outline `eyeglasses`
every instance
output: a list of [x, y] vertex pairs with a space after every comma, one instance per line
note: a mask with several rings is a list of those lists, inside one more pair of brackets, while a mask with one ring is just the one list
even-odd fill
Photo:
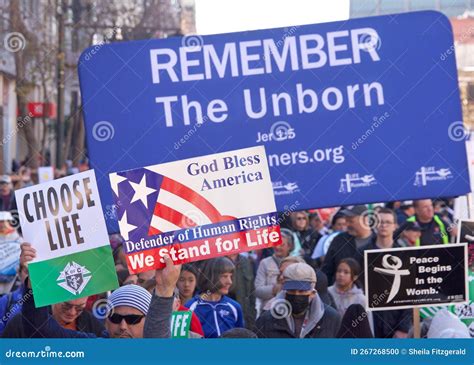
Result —
[[111, 322], [115, 324], [119, 324], [124, 320], [129, 325], [134, 325], [139, 323], [145, 316], [143, 315], [121, 315], [116, 313], [112, 313], [108, 318]]
[[67, 312], [74, 308], [76, 312], [77, 313], [81, 313], [83, 312], [85, 308], [85, 304], [81, 305], [73, 305], [69, 303], [65, 302], [61, 304], [61, 307], [63, 311]]

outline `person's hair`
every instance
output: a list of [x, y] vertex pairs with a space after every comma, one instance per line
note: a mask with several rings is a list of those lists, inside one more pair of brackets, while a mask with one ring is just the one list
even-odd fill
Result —
[[417, 200], [414, 200], [413, 203], [413, 207], [416, 208], [417, 208], [418, 205], [420, 201], [425, 200], [429, 200], [433, 201], [430, 199], [421, 199]]
[[124, 285], [124, 283], [126, 280], [130, 275], [128, 269], [122, 269], [117, 271], [117, 274], [119, 285], [120, 286]]
[[389, 208], [380, 208], [377, 212], [377, 214], [388, 214], [392, 215], [394, 219], [394, 223], [397, 224], [397, 216], [394, 210], [393, 210]]
[[305, 261], [302, 257], [298, 256], [288, 256], [284, 258], [280, 261], [279, 267], [280, 267], [285, 263], [305, 263]]
[[198, 274], [198, 272], [196, 268], [191, 264], [183, 264], [181, 269], [181, 273], [185, 271], [192, 273], [195, 277], [197, 280]]
[[315, 211], [309, 214], [309, 219], [310, 221], [315, 218], [318, 218], [321, 222], [322, 220], [322, 219], [320, 215], [317, 211]]
[[117, 264], [124, 264], [122, 261], [121, 256], [120, 258], [122, 251], [123, 253], [123, 248], [121, 244], [113, 249], [113, 255], [114, 263]]
[[285, 228], [281, 228], [280, 231], [282, 238], [286, 238], [288, 240], [288, 244], [290, 247], [289, 253], [293, 251], [295, 247], [294, 238], [294, 232], [289, 229]]
[[331, 220], [331, 227], [333, 227], [339, 219], [344, 218], [345, 220], [346, 216], [340, 212], [338, 212], [334, 214]]
[[355, 285], [360, 286], [358, 282], [358, 278], [360, 277], [361, 271], [361, 267], [359, 263], [354, 258], [348, 257], [347, 258], [341, 259], [337, 265], [337, 269], [340, 265], [340, 264], [344, 263], [348, 266], [349, 266], [351, 273], [351, 277], [354, 281]]
[[256, 334], [252, 331], [245, 328], [233, 328], [229, 330], [228, 330], [221, 335], [220, 338], [258, 338]]
[[296, 216], [299, 215], [304, 215], [306, 219], [306, 227], [308, 227], [309, 223], [309, 217], [307, 212], [305, 211], [296, 211], [291, 213], [291, 222], [293, 227], [295, 227], [296, 220]]
[[198, 285], [198, 283], [199, 271], [195, 265], [193, 264], [183, 264], [181, 269], [181, 273], [185, 272], [185, 271], [190, 273], [194, 275], [196, 282], [195, 290], [194, 291], [192, 294], [193, 297], [199, 290]]
[[200, 272], [198, 276], [198, 286], [201, 292], [209, 292], [214, 293], [221, 289], [220, 278], [221, 275], [227, 273], [233, 273], [235, 269], [235, 265], [233, 263], [229, 258], [225, 257], [220, 257], [206, 260], [201, 267]]
[[385, 207], [391, 209], [395, 209], [396, 202], [397, 203], [399, 202], [397, 201], [393, 201], [385, 203]]

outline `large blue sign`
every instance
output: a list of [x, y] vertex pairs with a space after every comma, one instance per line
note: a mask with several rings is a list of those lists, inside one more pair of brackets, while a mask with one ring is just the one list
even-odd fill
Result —
[[448, 19], [439, 12], [426, 11], [413, 13], [356, 19], [348, 21], [218, 35], [148, 40], [95, 46], [85, 50], [80, 59], [79, 69], [90, 160], [95, 169], [110, 231], [118, 231], [112, 212], [112, 194], [108, 173], [213, 153], [265, 144], [278, 210], [293, 206], [299, 209], [406, 199], [461, 195], [470, 191], [452, 30]]

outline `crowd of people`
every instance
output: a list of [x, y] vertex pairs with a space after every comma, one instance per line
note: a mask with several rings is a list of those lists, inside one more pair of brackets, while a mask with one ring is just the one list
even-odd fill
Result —
[[[14, 184], [24, 185], [29, 182], [19, 174], [14, 178], [5, 175], [0, 177], [0, 245], [13, 244], [16, 249], [9, 251], [12, 264], [0, 272], [0, 334], [4, 337], [26, 338], [37, 337], [81, 338], [98, 337], [125, 338], [166, 338], [171, 336], [171, 314], [176, 310], [192, 312], [190, 337], [219, 338], [404, 338], [413, 336], [413, 317], [410, 309], [367, 312], [364, 286], [364, 251], [369, 249], [446, 244], [454, 241], [456, 230], [453, 221], [451, 200], [433, 201], [429, 199], [334, 208], [329, 216], [322, 215], [320, 210], [286, 212], [281, 215], [282, 244], [273, 248], [221, 257], [182, 265], [174, 265], [168, 256], [165, 269], [136, 274], [129, 274], [122, 246], [122, 238], [117, 234], [110, 236], [120, 287], [112, 292], [72, 300], [47, 307], [35, 308], [34, 297], [28, 277], [28, 264], [36, 255], [35, 248], [23, 241], [15, 213]], [[469, 337], [468, 329], [454, 315], [442, 311], [441, 328], [451, 328], [450, 337]], [[431, 331], [427, 328], [425, 335], [429, 336]]]

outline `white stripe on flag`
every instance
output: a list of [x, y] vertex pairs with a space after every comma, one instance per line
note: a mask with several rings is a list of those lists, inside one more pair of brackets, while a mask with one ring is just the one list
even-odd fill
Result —
[[170, 222], [159, 217], [154, 215], [152, 218], [151, 222], [151, 226], [157, 229], [161, 232], [165, 232], [174, 231], [181, 229], [181, 228], [176, 226]]

